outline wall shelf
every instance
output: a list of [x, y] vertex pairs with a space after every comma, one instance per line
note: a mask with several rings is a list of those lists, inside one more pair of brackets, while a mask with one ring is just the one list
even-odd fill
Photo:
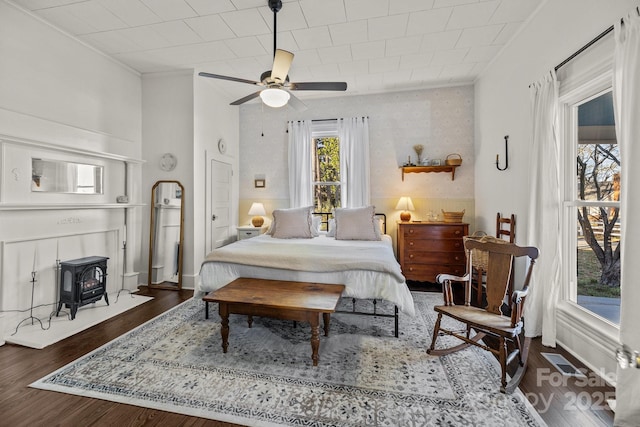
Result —
[[401, 167], [402, 171], [402, 181], [404, 181], [404, 173], [427, 173], [434, 172], [438, 173], [443, 172], [451, 172], [451, 180], [453, 181], [455, 177], [455, 169], [461, 165], [444, 165], [442, 166], [405, 166]]

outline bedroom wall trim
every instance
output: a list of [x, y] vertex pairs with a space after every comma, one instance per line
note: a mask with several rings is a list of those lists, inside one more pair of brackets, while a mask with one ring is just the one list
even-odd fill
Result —
[[593, 325], [593, 316], [574, 304], [566, 302], [561, 302], [557, 311], [558, 333], [556, 342], [584, 363], [588, 368], [601, 375], [610, 385], [615, 386], [615, 375], [616, 369], [615, 350], [618, 345], [619, 329], [612, 324], [604, 328], [601, 324]]

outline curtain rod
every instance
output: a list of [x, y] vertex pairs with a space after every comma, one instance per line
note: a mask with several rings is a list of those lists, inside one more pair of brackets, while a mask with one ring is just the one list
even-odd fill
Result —
[[[314, 122], [333, 121], [340, 120], [337, 118], [328, 118], [326, 119], [313, 119], [310, 121]], [[369, 118], [369, 116], [363, 116], [359, 118], [365, 119], [363, 118]], [[303, 120], [297, 120], [297, 122], [301, 122]], [[295, 122], [292, 120], [288, 121], [291, 122]]]
[[601, 39], [608, 34], [614, 30], [614, 26], [612, 25], [589, 42], [567, 58], [555, 67], [554, 70], [557, 72], [559, 68], [563, 67], [565, 65], [584, 51], [590, 47]]

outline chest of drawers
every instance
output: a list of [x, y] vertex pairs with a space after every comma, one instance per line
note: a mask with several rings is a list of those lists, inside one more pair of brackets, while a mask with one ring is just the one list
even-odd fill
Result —
[[468, 224], [464, 223], [410, 222], [399, 222], [397, 229], [397, 252], [404, 276], [407, 280], [435, 282], [437, 274], [446, 273], [462, 276], [465, 272], [465, 256], [463, 244], [463, 236], [468, 235]]

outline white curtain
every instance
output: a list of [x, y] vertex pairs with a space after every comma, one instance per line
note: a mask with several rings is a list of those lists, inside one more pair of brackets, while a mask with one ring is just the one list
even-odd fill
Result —
[[369, 147], [369, 126], [367, 117], [358, 117], [354, 118], [346, 118], [338, 120], [338, 131], [341, 147], [340, 164], [343, 185], [341, 202], [343, 207], [355, 207], [368, 206], [370, 203], [370, 179], [369, 168], [370, 164]]
[[311, 120], [306, 120], [302, 121], [288, 121], [288, 155], [289, 177], [290, 207], [301, 207], [313, 205], [312, 162], [312, 145]]
[[530, 86], [531, 102], [533, 118], [533, 136], [530, 168], [528, 225], [527, 244], [535, 246], [539, 249], [540, 255], [533, 270], [530, 294], [527, 299], [527, 307], [525, 313], [525, 335], [531, 337], [542, 335], [542, 345], [556, 347], [556, 308], [559, 294], [561, 257], [560, 245], [562, 206], [560, 195], [560, 149], [557, 134], [558, 86], [555, 72], [551, 71], [546, 77]]
[[[640, 333], [637, 328], [640, 323], [640, 311], [637, 306], [640, 301], [640, 284], [638, 280], [640, 268], [636, 258], [640, 253], [640, 222], [635, 219], [640, 209], [640, 198], [637, 191], [632, 193], [640, 181], [640, 100], [640, 17], [637, 9], [614, 25], [615, 43], [614, 80], [614, 103], [616, 134], [622, 160], [621, 171], [620, 216], [622, 221], [621, 228], [623, 238], [621, 242], [621, 302], [620, 325], [620, 343], [633, 352], [640, 351]], [[623, 369], [618, 368], [616, 396], [615, 426], [640, 426], [640, 369], [632, 368]]]

